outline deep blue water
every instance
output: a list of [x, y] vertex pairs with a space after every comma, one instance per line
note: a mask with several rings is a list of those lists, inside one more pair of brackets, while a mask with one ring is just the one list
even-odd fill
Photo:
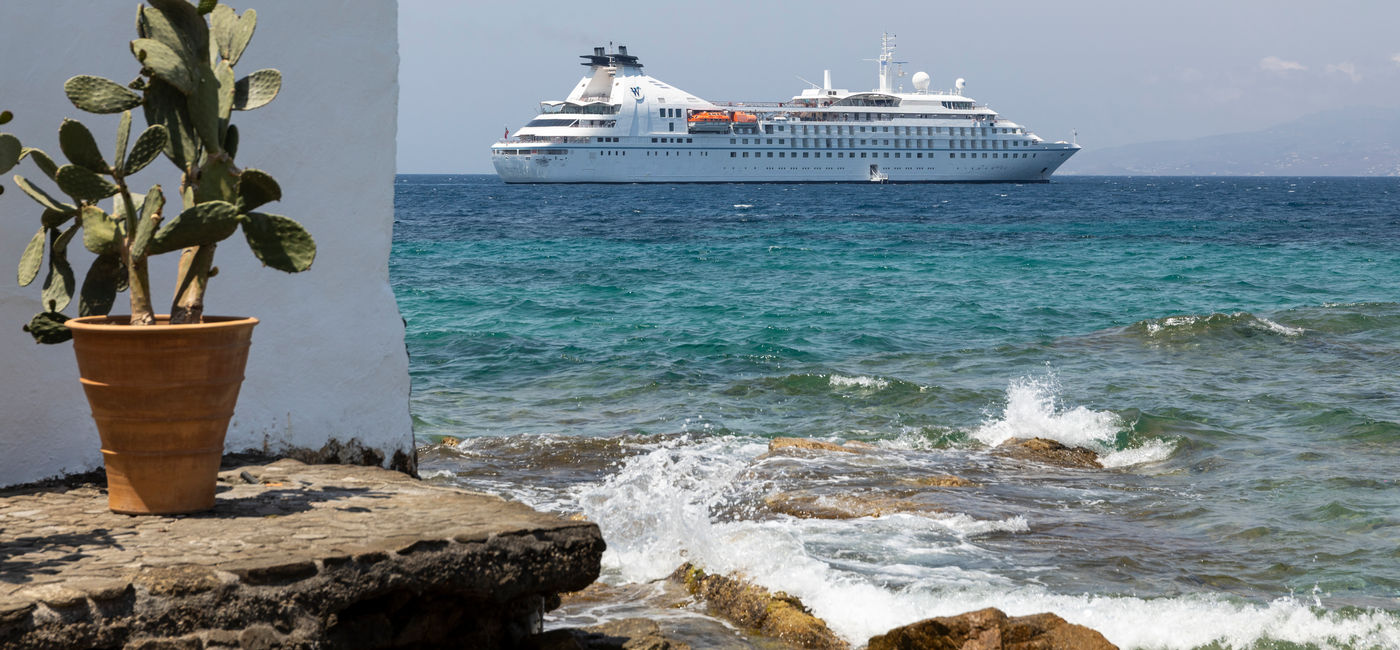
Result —
[[[465, 442], [425, 449], [424, 468], [432, 477], [598, 520], [610, 544], [605, 580], [635, 583], [660, 577], [690, 558], [797, 595], [853, 642], [911, 620], [989, 605], [1015, 613], [1049, 610], [1099, 629], [1123, 647], [1400, 647], [1400, 200], [1398, 179], [1069, 177], [1038, 185], [760, 185], [506, 186], [492, 176], [400, 176], [391, 277], [408, 329], [417, 434], [425, 445], [447, 434]], [[1006, 462], [990, 450], [1009, 436], [1052, 438], [1098, 451], [1106, 469], [1070, 470]], [[794, 496], [828, 500], [873, 495], [923, 504], [892, 516], [807, 520], [774, 510], [773, 501]], [[764, 444], [778, 435], [869, 442], [876, 451], [849, 458], [766, 457]], [[918, 476], [948, 473], [974, 478], [978, 489], [911, 489]]]

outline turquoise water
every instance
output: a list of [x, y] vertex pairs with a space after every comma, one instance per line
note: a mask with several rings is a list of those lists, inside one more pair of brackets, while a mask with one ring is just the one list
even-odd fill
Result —
[[[1048, 610], [1098, 629], [1124, 648], [1400, 648], [1400, 182], [1394, 179], [1070, 178], [1042, 185], [846, 185], [504, 186], [492, 176], [403, 176], [398, 179], [392, 279], [408, 329], [416, 431], [424, 445], [448, 434], [464, 442], [422, 451], [425, 475], [598, 521], [609, 543], [604, 579], [616, 583], [652, 581], [689, 559], [793, 593], [854, 643], [899, 624], [988, 605], [1016, 614]], [[1106, 469], [1067, 469], [1009, 460], [991, 450], [1008, 436], [1052, 438], [1098, 451]], [[841, 519], [792, 517], [771, 504], [794, 495], [804, 499], [896, 498], [908, 506], [892, 514]], [[765, 455], [767, 441], [780, 435], [872, 443], [865, 454]], [[976, 488], [919, 488], [916, 478], [953, 473], [978, 483]]]

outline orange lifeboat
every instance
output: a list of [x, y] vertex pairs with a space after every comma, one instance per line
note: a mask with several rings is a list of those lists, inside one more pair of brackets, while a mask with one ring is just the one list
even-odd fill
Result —
[[688, 122], [692, 124], [702, 124], [725, 123], [729, 122], [729, 117], [722, 112], [706, 111], [702, 111], [694, 114], [688, 118]]
[[736, 123], [755, 123], [758, 121], [756, 116], [754, 114], [741, 111], [734, 111], [732, 120]]

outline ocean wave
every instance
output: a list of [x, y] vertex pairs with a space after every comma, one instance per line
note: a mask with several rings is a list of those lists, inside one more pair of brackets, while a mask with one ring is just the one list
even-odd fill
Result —
[[828, 379], [828, 383], [834, 388], [858, 388], [880, 390], [887, 388], [891, 383], [887, 380], [875, 377], [863, 376], [850, 377], [837, 374], [831, 374]]
[[1206, 315], [1178, 315], [1140, 321], [1128, 327], [1128, 331], [1141, 333], [1156, 340], [1175, 340], [1201, 338], [1213, 336], [1236, 337], [1249, 337], [1261, 334], [1288, 337], [1302, 336], [1307, 330], [1301, 327], [1288, 326], [1269, 319], [1246, 312], [1236, 312], [1231, 314], [1217, 313]]

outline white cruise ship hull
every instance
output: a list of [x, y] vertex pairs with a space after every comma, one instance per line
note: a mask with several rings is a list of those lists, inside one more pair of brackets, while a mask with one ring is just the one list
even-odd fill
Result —
[[623, 47], [612, 53], [601, 47], [582, 57], [589, 70], [564, 100], [542, 102], [539, 115], [490, 149], [497, 175], [506, 183], [753, 183], [790, 182], [1045, 182], [1080, 148], [1076, 143], [1047, 141], [962, 93], [964, 80], [959, 79], [953, 91], [929, 91], [927, 74], [914, 75], [915, 92], [892, 89], [893, 37], [884, 36], [877, 90], [854, 92], [830, 87], [829, 74], [825, 86], [807, 89], [783, 103], [711, 103], [643, 73], [640, 61]]
[[[866, 158], [825, 158], [825, 151], [782, 151], [783, 158], [767, 158], [771, 150], [750, 150], [750, 157], [729, 157], [730, 149], [676, 146], [670, 149], [576, 148], [549, 151], [516, 146], [510, 155], [497, 148], [492, 158], [498, 176], [506, 183], [690, 183], [851, 182], [1046, 182], [1079, 147], [1022, 152], [1027, 158], [1000, 158], [1014, 154], [998, 152], [995, 159], [987, 152], [975, 152], [976, 158], [963, 158], [958, 155], [974, 156], [973, 152], [926, 151], [869, 151]], [[872, 175], [871, 164], [877, 166]]]

